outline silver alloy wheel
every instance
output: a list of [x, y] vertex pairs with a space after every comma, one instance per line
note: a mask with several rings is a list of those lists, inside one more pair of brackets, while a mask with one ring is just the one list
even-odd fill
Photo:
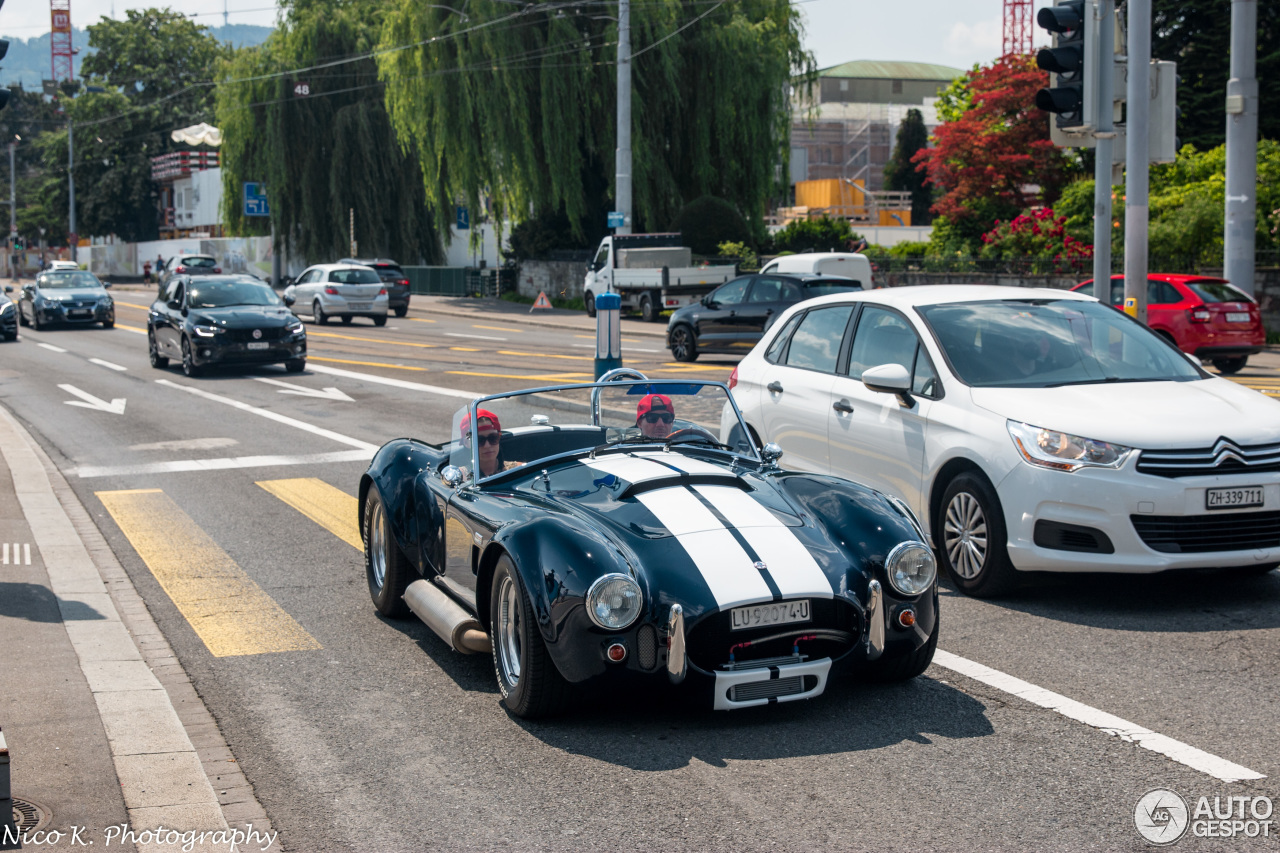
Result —
[[685, 327], [681, 326], [675, 329], [672, 334], [672, 341], [671, 350], [677, 361], [684, 361], [688, 357], [692, 344], [692, 333], [688, 331]]
[[518, 684], [521, 670], [520, 659], [521, 651], [519, 613], [520, 601], [520, 591], [513, 577], [507, 574], [502, 580], [499, 590], [499, 623], [495, 632], [498, 663], [503, 679], [511, 688]]
[[947, 508], [944, 523], [944, 545], [951, 567], [963, 579], [972, 580], [980, 573], [988, 558], [988, 542], [987, 523], [981, 504], [972, 493], [961, 491], [954, 495]]
[[385, 544], [384, 519], [384, 511], [381, 501], [375, 501], [372, 510], [372, 517], [370, 521], [369, 539], [370, 561], [375, 582], [380, 591], [385, 586], [387, 573], [387, 561]]

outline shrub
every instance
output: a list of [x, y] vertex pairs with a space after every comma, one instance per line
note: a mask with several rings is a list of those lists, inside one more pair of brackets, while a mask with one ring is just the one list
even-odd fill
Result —
[[751, 270], [758, 270], [760, 266], [757, 253], [745, 243], [741, 242], [726, 241], [719, 244], [718, 249], [719, 256], [739, 259], [739, 268], [744, 271]]
[[776, 233], [773, 238], [773, 247], [776, 254], [812, 251], [848, 251], [851, 242], [855, 239], [848, 221], [843, 218], [818, 217], [793, 221]]
[[681, 232], [684, 244], [692, 249], [695, 254], [712, 255], [717, 253], [719, 244], [726, 242], [736, 242], [754, 246], [751, 230], [742, 215], [728, 202], [723, 199], [711, 196], [704, 196], [685, 205], [678, 214], [672, 224], [670, 230]]

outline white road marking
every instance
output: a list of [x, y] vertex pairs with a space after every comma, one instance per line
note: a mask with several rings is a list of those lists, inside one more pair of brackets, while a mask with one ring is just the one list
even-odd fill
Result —
[[197, 388], [162, 379], [157, 380], [157, 384], [187, 392], [209, 400], [225, 404], [246, 412], [253, 414], [354, 447], [372, 452], [378, 449], [376, 445], [264, 409], [252, 406], [237, 400], [208, 392]]
[[1200, 772], [1226, 782], [1263, 779], [1264, 775], [1128, 721], [983, 665], [938, 649], [935, 653], [933, 663], [1040, 706], [1162, 755]]
[[[31, 565], [30, 547], [30, 543], [18, 543], [14, 542], [12, 547], [13, 565]], [[2, 557], [0, 557], [0, 564], [6, 565], [10, 565], [10, 543], [5, 542], [0, 550]], [[25, 554], [25, 563], [22, 559]]]
[[274, 379], [261, 377], [255, 377], [256, 381], [281, 386], [280, 393], [340, 401], [354, 402], [354, 400], [336, 387], [329, 387], [322, 389], [315, 389], [297, 385]]
[[49, 350], [60, 353], [66, 353], [68, 350], [46, 343], [41, 342], [36, 345]]
[[61, 384], [56, 387], [81, 399], [74, 401], [64, 401], [66, 404], [120, 415], [124, 414], [126, 403], [126, 398], [113, 398], [109, 403], [68, 384]]
[[468, 338], [504, 342], [508, 340], [507, 338], [463, 333], [445, 333], [445, 336], [464, 338]]
[[483, 396], [482, 393], [429, 385], [408, 381], [315, 364], [314, 361], [308, 361], [308, 370], [312, 372], [345, 377], [384, 385], [463, 399], [470, 401]]
[[126, 371], [128, 368], [97, 358], [89, 358], [89, 362], [117, 371]]
[[203, 438], [179, 440], [133, 445], [127, 449], [137, 451], [170, 451], [193, 450], [208, 450], [237, 445], [237, 440], [227, 437], [214, 437], [212, 438]]
[[115, 466], [83, 466], [69, 472], [82, 479], [86, 478], [186, 472], [303, 465], [353, 461], [368, 462], [373, 453], [364, 449], [289, 456], [270, 455], [180, 460], [175, 461]]

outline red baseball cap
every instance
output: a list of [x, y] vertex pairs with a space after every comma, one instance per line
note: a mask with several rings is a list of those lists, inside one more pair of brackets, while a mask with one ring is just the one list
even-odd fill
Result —
[[674, 409], [670, 398], [664, 395], [658, 394], [649, 394], [642, 398], [638, 405], [637, 414], [637, 420], [641, 419], [647, 414], [651, 412], [666, 412], [674, 415]]
[[[494, 429], [500, 432], [501, 428], [498, 417], [490, 411], [482, 409], [477, 409], [477, 416], [478, 420], [488, 419], [492, 424]], [[471, 424], [470, 411], [465, 413], [460, 425], [460, 433], [464, 436], [468, 433]]]

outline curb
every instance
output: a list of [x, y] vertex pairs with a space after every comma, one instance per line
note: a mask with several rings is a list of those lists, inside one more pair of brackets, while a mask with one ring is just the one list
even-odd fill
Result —
[[[6, 408], [0, 406], [0, 450], [11, 471], [16, 494], [62, 611], [63, 623], [100, 716], [133, 832], [159, 828], [219, 832], [251, 823], [256, 830], [271, 833], [269, 821], [209, 713], [114, 553], [64, 478], [28, 432]], [[90, 607], [104, 618], [89, 622], [68, 618], [66, 607]], [[197, 843], [192, 850], [225, 849], [225, 845]], [[138, 850], [169, 849], [141, 841]]]

